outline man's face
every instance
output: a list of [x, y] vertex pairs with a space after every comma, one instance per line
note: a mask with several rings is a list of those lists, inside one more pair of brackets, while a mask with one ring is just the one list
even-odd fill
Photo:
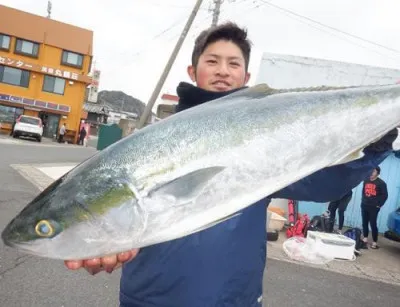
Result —
[[210, 44], [209, 44], [199, 58], [197, 67], [189, 66], [187, 70], [192, 81], [197, 83], [197, 86], [203, 89], [216, 92], [228, 91], [234, 89], [242, 87], [247, 83], [251, 75], [245, 71], [245, 61], [241, 50], [237, 45], [230, 41], [221, 40]]
[[371, 180], [375, 180], [378, 176], [378, 173], [376, 169], [374, 169], [371, 174], [370, 178]]

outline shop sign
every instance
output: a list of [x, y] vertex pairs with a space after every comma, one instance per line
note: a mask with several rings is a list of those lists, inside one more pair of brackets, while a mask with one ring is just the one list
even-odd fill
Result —
[[41, 100], [37, 100], [21, 97], [6, 94], [0, 93], [0, 101], [5, 101], [20, 104], [24, 106], [38, 107], [42, 109], [46, 109], [59, 111], [68, 113], [71, 111], [71, 107], [66, 105], [63, 105], [51, 102], [46, 102]]
[[66, 70], [50, 67], [46, 65], [40, 65], [31, 63], [27, 63], [19, 59], [13, 59], [8, 57], [0, 56], [0, 65], [5, 65], [17, 68], [33, 71], [40, 72], [45, 74], [54, 76], [67, 79], [72, 80], [83, 82], [88, 84], [92, 83], [92, 79], [90, 77]]

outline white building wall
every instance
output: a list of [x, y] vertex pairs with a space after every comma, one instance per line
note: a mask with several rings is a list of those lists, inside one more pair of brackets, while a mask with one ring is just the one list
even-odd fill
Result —
[[377, 67], [334, 61], [306, 57], [269, 53], [264, 53], [260, 62], [260, 66], [256, 80], [257, 84], [262, 83], [266, 83], [273, 88], [291, 88], [295, 87], [326, 86], [345, 86], [368, 85], [377, 85], [392, 84], [400, 81], [400, 70]]

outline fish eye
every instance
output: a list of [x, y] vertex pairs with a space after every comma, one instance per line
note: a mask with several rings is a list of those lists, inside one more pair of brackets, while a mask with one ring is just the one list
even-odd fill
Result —
[[35, 231], [38, 236], [45, 237], [50, 237], [54, 235], [54, 228], [50, 223], [50, 222], [46, 220], [42, 220], [38, 222], [35, 227]]

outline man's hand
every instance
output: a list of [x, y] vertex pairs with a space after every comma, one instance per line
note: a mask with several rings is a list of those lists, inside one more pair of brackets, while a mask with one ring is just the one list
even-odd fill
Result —
[[109, 273], [118, 268], [122, 266], [122, 264], [127, 262], [131, 260], [137, 256], [139, 249], [135, 249], [130, 251], [121, 253], [114, 255], [101, 258], [97, 258], [84, 260], [69, 260], [65, 261], [66, 267], [71, 270], [77, 270], [83, 267], [92, 275], [94, 275], [101, 271], [105, 271]]
[[364, 149], [369, 150], [376, 152], [382, 152], [390, 150], [399, 150], [395, 148], [395, 147], [399, 146], [395, 142], [399, 135], [399, 130], [396, 128], [390, 131], [376, 142], [369, 145]]

